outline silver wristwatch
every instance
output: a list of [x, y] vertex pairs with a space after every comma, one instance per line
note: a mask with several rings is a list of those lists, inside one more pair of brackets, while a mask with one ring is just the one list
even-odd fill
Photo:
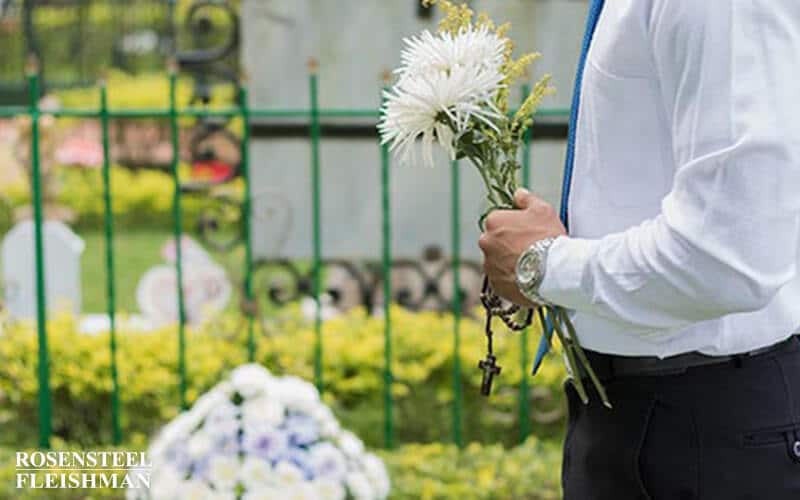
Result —
[[548, 249], [556, 239], [551, 237], [534, 242], [526, 251], [524, 251], [519, 257], [516, 264], [516, 280], [519, 290], [527, 299], [536, 304], [544, 305], [550, 303], [539, 294], [539, 288], [544, 278]]

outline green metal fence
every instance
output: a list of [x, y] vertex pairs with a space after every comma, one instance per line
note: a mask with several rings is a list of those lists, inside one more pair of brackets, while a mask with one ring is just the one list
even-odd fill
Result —
[[[379, 109], [322, 109], [318, 101], [318, 79], [316, 65], [311, 64], [309, 74], [309, 109], [253, 109], [248, 106], [247, 88], [241, 85], [238, 105], [229, 109], [179, 108], [176, 103], [176, 73], [169, 72], [169, 107], [164, 109], [109, 109], [106, 86], [101, 82], [98, 107], [93, 109], [61, 109], [47, 113], [56, 117], [98, 119], [102, 130], [102, 177], [104, 189], [107, 311], [110, 319], [110, 376], [112, 384], [111, 406], [114, 444], [119, 444], [123, 438], [120, 425], [120, 388], [117, 375], [114, 231], [112, 204], [109, 135], [110, 120], [140, 118], [161, 118], [169, 121], [172, 145], [171, 171], [174, 184], [173, 206], [178, 304], [178, 382], [181, 406], [186, 408], [187, 376], [186, 342], [185, 328], [186, 322], [182, 275], [183, 268], [180, 236], [182, 232], [181, 181], [179, 174], [179, 119], [183, 117], [241, 117], [243, 124], [241, 143], [241, 173], [245, 184], [243, 205], [245, 258], [243, 263], [245, 300], [253, 302], [253, 263], [250, 224], [251, 195], [249, 169], [250, 123], [252, 119], [260, 117], [279, 118], [294, 117], [306, 118], [310, 126], [309, 140], [311, 151], [310, 171], [312, 182], [311, 198], [312, 213], [311, 228], [313, 296], [319, 305], [321, 290], [322, 249], [320, 200], [321, 194], [320, 122], [322, 118], [379, 118]], [[38, 119], [41, 113], [38, 104], [40, 76], [33, 70], [27, 77], [30, 102], [28, 107], [0, 107], [0, 118], [28, 115], [32, 122], [31, 158], [37, 312], [39, 407], [39, 445], [44, 448], [50, 447], [52, 410], [48, 368], [49, 363], [45, 285], [42, 192], [40, 168]], [[386, 146], [380, 146], [381, 163], [382, 266], [384, 299], [384, 440], [386, 448], [394, 446], [392, 381], [392, 319], [390, 307], [391, 287], [390, 156]], [[451, 180], [452, 277], [454, 293], [452, 298], [453, 326], [452, 332], [454, 356], [453, 372], [452, 441], [462, 446], [462, 397], [460, 356], [461, 295], [460, 276], [460, 171], [458, 162], [453, 162]], [[321, 308], [317, 306], [315, 319], [314, 372], [316, 386], [324, 392], [323, 367], [323, 344]], [[529, 393], [527, 379], [523, 377], [519, 390], [520, 439], [528, 435]], [[249, 361], [255, 360], [254, 307], [243, 307], [248, 320], [247, 352]], [[527, 133], [523, 150], [523, 183], [530, 185], [531, 146], [532, 136]], [[529, 360], [527, 331], [520, 338], [520, 362], [523, 373], [527, 372]], [[566, 117], [567, 110], [543, 110], [538, 116]]]

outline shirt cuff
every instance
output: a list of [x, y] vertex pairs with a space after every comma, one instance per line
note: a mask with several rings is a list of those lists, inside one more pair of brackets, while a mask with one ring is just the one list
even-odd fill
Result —
[[582, 287], [583, 278], [590, 259], [595, 253], [600, 240], [575, 238], [560, 236], [553, 242], [548, 251], [544, 277], [539, 289], [539, 294], [551, 303], [575, 310], [584, 310], [591, 306], [591, 291]]

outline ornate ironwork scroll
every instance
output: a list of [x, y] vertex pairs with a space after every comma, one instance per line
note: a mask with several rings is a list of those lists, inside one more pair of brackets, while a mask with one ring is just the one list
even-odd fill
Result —
[[[411, 310], [450, 310], [452, 302], [452, 263], [449, 259], [427, 260], [398, 259], [391, 262], [391, 271], [393, 278], [392, 301]], [[382, 286], [383, 272], [380, 262], [368, 260], [323, 259], [321, 263], [325, 286], [323, 290], [331, 305], [341, 310], [361, 306], [372, 312], [384, 301]], [[266, 291], [267, 298], [274, 303], [280, 305], [306, 297], [312, 297], [312, 272], [296, 261], [287, 259], [262, 259], [254, 263], [257, 275], [267, 276], [267, 282], [257, 283], [257, 289]], [[465, 282], [474, 281], [479, 284], [482, 272], [479, 262], [461, 260], [461, 272]], [[462, 308], [466, 314], [479, 302], [478, 288], [466, 286], [459, 290], [462, 298]]]

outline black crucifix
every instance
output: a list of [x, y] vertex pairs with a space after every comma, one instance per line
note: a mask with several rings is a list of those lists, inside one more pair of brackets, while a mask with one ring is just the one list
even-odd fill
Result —
[[484, 276], [481, 295], [481, 302], [485, 309], [486, 319], [484, 332], [487, 340], [487, 354], [485, 359], [479, 361], [478, 368], [483, 371], [481, 390], [482, 396], [490, 396], [493, 377], [500, 374], [501, 368], [496, 362], [496, 358], [493, 353], [493, 341], [492, 320], [494, 316], [498, 316], [511, 331], [521, 331], [532, 324], [533, 309], [528, 309], [527, 313], [522, 322], [517, 321], [514, 316], [520, 311], [520, 307], [516, 305], [505, 306], [500, 297], [493, 293], [490, 287], [488, 277]]
[[483, 372], [481, 388], [481, 394], [485, 396], [490, 396], [493, 377], [500, 374], [502, 367], [496, 364], [496, 357], [492, 354], [488, 354], [484, 360], [479, 361], [478, 366]]

